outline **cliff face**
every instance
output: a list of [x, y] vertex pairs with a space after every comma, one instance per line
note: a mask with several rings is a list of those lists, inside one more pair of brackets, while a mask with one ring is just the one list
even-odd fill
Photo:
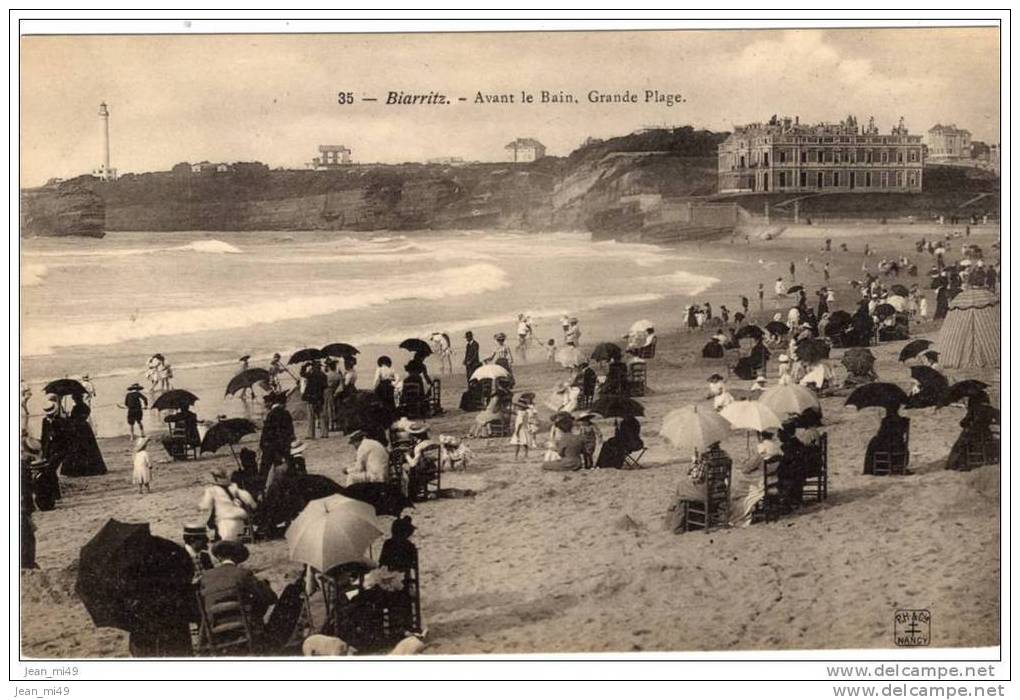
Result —
[[103, 199], [87, 186], [75, 181], [22, 191], [21, 195], [20, 220], [21, 233], [25, 236], [85, 236], [101, 238], [105, 235], [105, 205]]

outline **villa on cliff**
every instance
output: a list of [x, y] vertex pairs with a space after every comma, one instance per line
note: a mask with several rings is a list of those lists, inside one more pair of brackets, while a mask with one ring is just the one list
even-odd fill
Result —
[[546, 147], [538, 141], [532, 138], [518, 138], [505, 146], [510, 162], [533, 162], [546, 156]]

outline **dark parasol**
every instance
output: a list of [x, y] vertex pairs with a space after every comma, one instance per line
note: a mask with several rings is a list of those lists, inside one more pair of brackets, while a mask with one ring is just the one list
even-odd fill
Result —
[[218, 422], [209, 428], [201, 443], [200, 452], [215, 452], [224, 446], [230, 445], [232, 454], [234, 454], [233, 445], [238, 444], [244, 436], [257, 432], [258, 428], [252, 421], [241, 418], [229, 418]]
[[850, 373], [858, 375], [866, 375], [870, 373], [875, 363], [876, 359], [869, 349], [858, 347], [848, 349], [845, 353], [841, 361], [843, 365]]
[[339, 342], [329, 344], [320, 349], [323, 355], [335, 357], [352, 357], [359, 354], [359, 350], [352, 345], [346, 343]]
[[305, 348], [293, 353], [287, 363], [288, 364], [300, 364], [316, 360], [324, 359], [323, 352], [316, 348]]
[[855, 406], [858, 410], [870, 407], [879, 407], [888, 410], [897, 410], [906, 403], [908, 398], [905, 392], [897, 385], [885, 382], [874, 382], [857, 387], [846, 400], [846, 406]]
[[917, 356], [922, 352], [926, 350], [933, 345], [932, 341], [924, 339], [917, 339], [909, 342], [902, 348], [899, 354], [899, 361], [904, 362]]
[[429, 343], [419, 338], [409, 338], [400, 343], [399, 348], [421, 356], [426, 357], [432, 354], [432, 350]]
[[807, 338], [796, 344], [796, 352], [798, 359], [809, 365], [814, 365], [829, 357], [830, 347], [825, 341], [814, 338]]
[[268, 370], [261, 368], [252, 368], [243, 371], [232, 378], [226, 387], [225, 396], [234, 394], [243, 389], [249, 389], [256, 384], [260, 384], [263, 389], [268, 389], [268, 384], [270, 377]]
[[789, 333], [790, 329], [786, 324], [779, 321], [770, 321], [764, 328], [771, 334], [777, 336], [783, 336]]
[[85, 388], [81, 383], [76, 380], [68, 378], [64, 378], [52, 381], [44, 387], [44, 393], [50, 394], [54, 394], [58, 396], [75, 395], [81, 396], [87, 393]]
[[757, 340], [764, 338], [764, 331], [758, 326], [753, 324], [749, 324], [738, 329], [735, 335], [735, 340], [739, 341], [745, 338], [751, 338]]
[[800, 292], [804, 290], [804, 287], [801, 285], [795, 285], [786, 290], [788, 294], [795, 294]]
[[614, 343], [604, 342], [598, 344], [594, 349], [591, 355], [591, 359], [597, 362], [607, 362], [621, 359], [622, 351], [620, 347]]
[[905, 286], [897, 284], [898, 285], [891, 285], [890, 292], [895, 295], [904, 297], [908, 297], [910, 293], [908, 289]]
[[81, 550], [75, 590], [97, 627], [112, 627], [130, 631], [181, 616], [189, 617], [194, 594], [192, 589], [193, 564], [189, 555], [179, 544], [151, 535], [148, 523], [125, 523], [110, 519]]
[[852, 316], [846, 311], [842, 310], [838, 310], [831, 313], [825, 334], [830, 337], [842, 334], [852, 322]]
[[981, 381], [972, 379], [968, 379], [956, 383], [950, 386], [944, 395], [939, 405], [943, 407], [967, 399], [981, 399], [988, 402], [988, 395], [986, 391], [989, 385]]
[[591, 412], [596, 413], [604, 417], [623, 418], [627, 417], [644, 416], [645, 413], [643, 405], [631, 398], [616, 395], [603, 397], [596, 401], [589, 409]]
[[160, 395], [152, 404], [152, 408], [158, 410], [168, 410], [172, 409], [181, 410], [186, 409], [200, 399], [189, 391], [182, 389], [172, 389]]

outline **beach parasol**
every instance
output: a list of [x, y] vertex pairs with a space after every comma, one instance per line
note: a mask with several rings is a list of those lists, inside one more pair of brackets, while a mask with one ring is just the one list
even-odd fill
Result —
[[919, 384], [918, 392], [908, 396], [907, 408], [921, 408], [938, 405], [949, 388], [948, 379], [938, 371], [926, 366], [912, 366], [911, 375]]
[[770, 334], [777, 336], [782, 336], [789, 333], [790, 329], [786, 324], [779, 321], [772, 321], [767, 324], [765, 328]]
[[64, 378], [52, 381], [44, 387], [44, 393], [49, 394], [54, 394], [58, 396], [75, 395], [80, 396], [86, 394], [87, 392], [84, 386], [76, 380], [68, 378]]
[[829, 357], [830, 346], [823, 340], [812, 338], [808, 338], [797, 343], [796, 348], [797, 358], [808, 365], [814, 365]]
[[969, 379], [954, 383], [948, 388], [939, 405], [942, 407], [967, 399], [976, 398], [987, 400], [988, 396], [986, 391], [988, 384], [978, 380]]
[[230, 446], [232, 455], [237, 459], [232, 446], [238, 444], [244, 436], [257, 432], [258, 428], [252, 421], [241, 418], [229, 418], [218, 422], [209, 428], [202, 440], [200, 448], [201, 453], [218, 451], [222, 446]]
[[798, 293], [804, 290], [804, 287], [801, 285], [795, 285], [787, 289], [787, 294], [793, 294]]
[[779, 384], [763, 391], [758, 401], [768, 406], [781, 418], [791, 415], [799, 415], [809, 408], [820, 410], [820, 404], [817, 396], [807, 388], [791, 383], [788, 379], [782, 378]]
[[478, 381], [486, 379], [494, 380], [511, 376], [504, 366], [493, 363], [489, 364], [484, 364], [475, 371], [470, 378], [471, 381]]
[[845, 405], [855, 407], [859, 410], [870, 407], [879, 407], [888, 410], [896, 410], [908, 402], [908, 398], [905, 392], [897, 385], [886, 382], [874, 382], [857, 387], [846, 400]]
[[353, 346], [346, 343], [338, 342], [325, 345], [320, 351], [324, 356], [341, 357], [352, 357], [359, 354], [359, 350]]
[[607, 362], [615, 360], [619, 360], [622, 356], [622, 351], [620, 347], [614, 343], [604, 342], [598, 344], [592, 352], [591, 359], [597, 362]]
[[397, 485], [367, 482], [353, 484], [340, 490], [340, 494], [349, 498], [367, 503], [373, 506], [377, 515], [384, 516], [400, 517], [405, 509], [414, 508], [414, 504], [402, 491]]
[[130, 631], [142, 624], [183, 616], [187, 619], [194, 594], [191, 587], [193, 564], [187, 552], [178, 544], [151, 535], [148, 523], [126, 523], [111, 519], [80, 549], [75, 591], [97, 627], [112, 627]]
[[152, 408], [158, 410], [167, 410], [171, 409], [182, 410], [194, 404], [200, 398], [189, 391], [182, 389], [172, 389], [160, 395], [152, 404]]
[[882, 319], [888, 318], [896, 313], [895, 307], [887, 303], [882, 303], [877, 306], [874, 311], [874, 314], [877, 318]]
[[305, 348], [293, 353], [287, 363], [288, 365], [293, 364], [300, 364], [325, 358], [323, 354], [318, 348]]
[[399, 348], [421, 356], [426, 357], [432, 354], [432, 349], [429, 343], [423, 340], [416, 338], [409, 338], [400, 343]]
[[630, 329], [630, 333], [645, 333], [650, 328], [654, 328], [654, 323], [650, 320], [644, 318], [633, 323]]
[[322, 572], [341, 564], [364, 561], [368, 547], [384, 533], [373, 506], [367, 503], [340, 495], [335, 495], [311, 501], [286, 530], [286, 539], [291, 560], [307, 564]]
[[703, 450], [727, 437], [731, 430], [730, 424], [714, 410], [693, 405], [672, 411], [664, 417], [660, 435], [673, 447], [684, 452], [696, 453]]
[[922, 352], [926, 350], [933, 345], [932, 341], [925, 339], [916, 339], [906, 344], [901, 350], [899, 354], [899, 361], [904, 362], [917, 356]]
[[894, 295], [904, 297], [908, 297], [910, 293], [906, 287], [902, 285], [897, 284], [890, 287], [890, 292]]
[[253, 368], [242, 371], [232, 378], [226, 387], [225, 396], [234, 394], [238, 391], [244, 389], [250, 389], [253, 385], [258, 384], [264, 389], [268, 389], [268, 384], [270, 377], [268, 370], [261, 368]]
[[342, 489], [337, 483], [320, 474], [295, 474], [274, 481], [259, 503], [258, 518], [262, 523], [274, 526], [283, 523], [289, 523], [299, 516], [310, 502], [341, 493]]
[[643, 405], [631, 398], [622, 396], [613, 395], [603, 397], [599, 399], [591, 406], [589, 410], [602, 416], [608, 418], [620, 418], [640, 416], [644, 416], [645, 413]]
[[759, 401], [741, 400], [732, 402], [721, 409], [718, 414], [726, 419], [734, 429], [750, 430], [758, 432], [764, 432], [778, 429], [782, 424], [781, 418], [770, 408]]
[[758, 326], [753, 324], [749, 324], [738, 329], [735, 335], [735, 340], [739, 341], [745, 338], [752, 338], [757, 340], [764, 338], [764, 331]]

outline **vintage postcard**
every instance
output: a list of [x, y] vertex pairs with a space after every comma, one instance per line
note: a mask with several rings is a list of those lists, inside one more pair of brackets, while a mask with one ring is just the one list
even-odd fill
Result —
[[433, 655], [828, 651], [894, 659], [905, 647], [999, 654], [1001, 611], [1000, 379], [1003, 287], [999, 25], [795, 27], [782, 22], [652, 29], [381, 32], [218, 32], [173, 21], [153, 32], [74, 34], [34, 25], [20, 34], [19, 174], [20, 544], [20, 660]]

